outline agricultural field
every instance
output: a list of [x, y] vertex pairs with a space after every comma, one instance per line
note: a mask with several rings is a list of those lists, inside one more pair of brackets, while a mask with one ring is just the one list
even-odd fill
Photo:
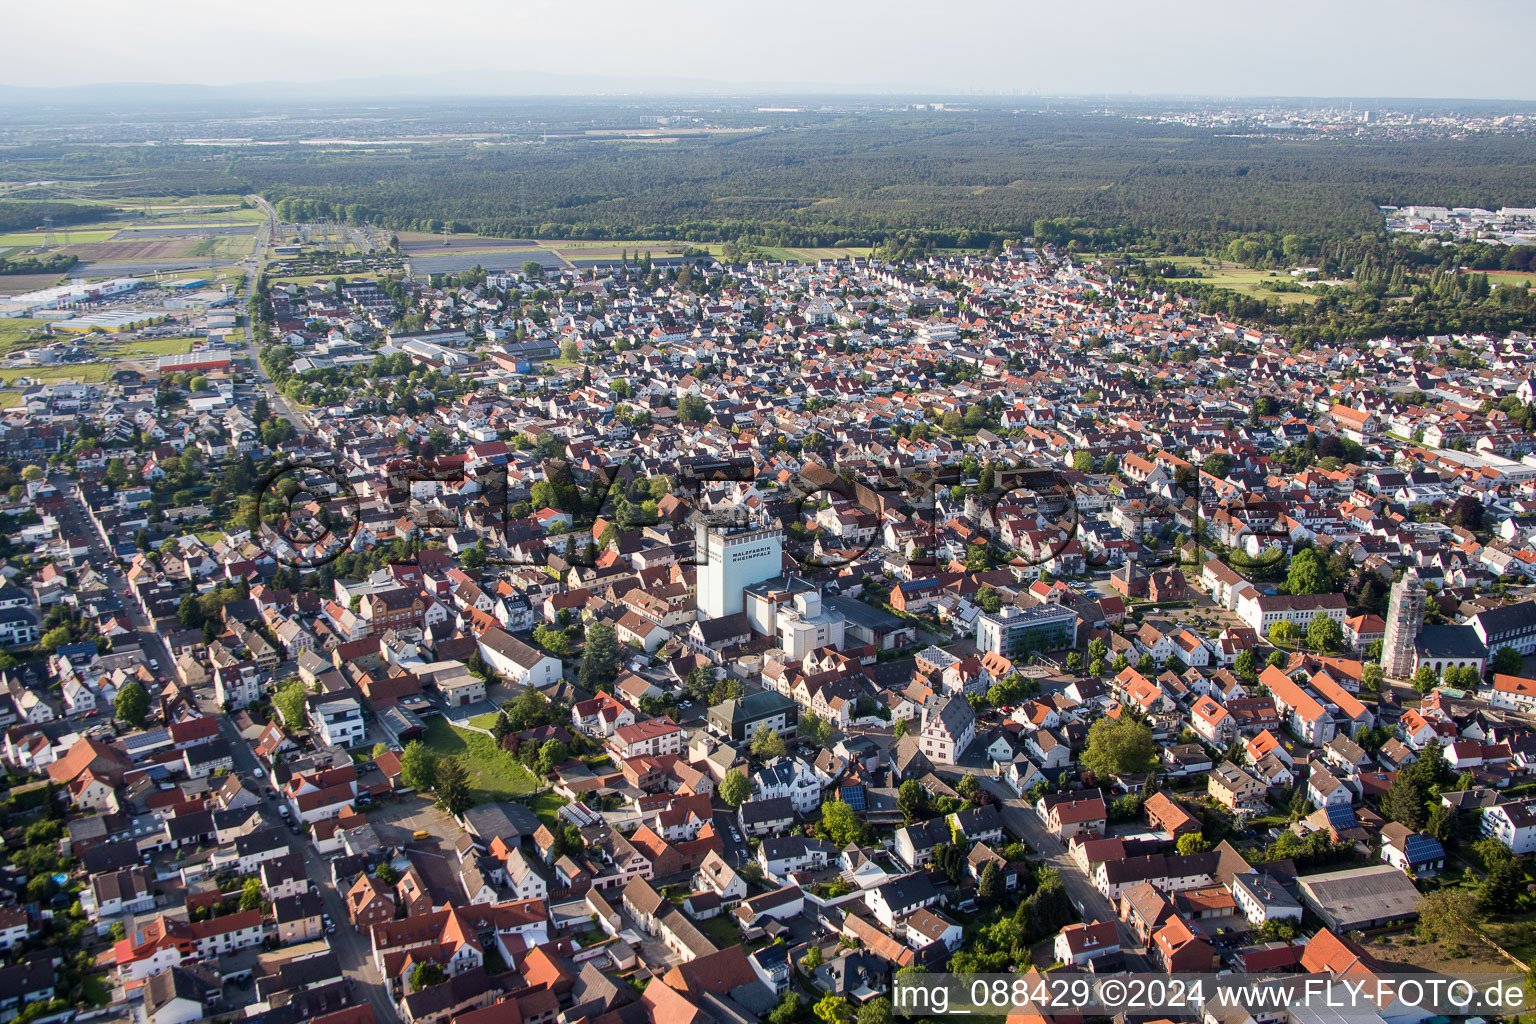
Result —
[[[82, 227], [55, 228], [52, 233], [55, 239], [55, 249], [64, 246], [66, 242], [71, 245], [77, 244], [107, 242], [120, 229], [116, 226], [102, 227], [87, 225]], [[31, 231], [29, 232], [16, 232], [0, 235], [0, 246], [18, 246], [27, 248], [44, 246], [48, 233], [44, 231]]]
[[51, 287], [60, 283], [66, 277], [66, 273], [52, 272], [51, 273], [33, 274], [0, 275], [0, 295], [16, 295]]

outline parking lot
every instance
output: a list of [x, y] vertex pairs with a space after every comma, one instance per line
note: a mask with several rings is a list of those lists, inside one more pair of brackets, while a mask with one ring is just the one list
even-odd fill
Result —
[[461, 828], [451, 816], [435, 806], [429, 798], [412, 794], [388, 800], [370, 813], [370, 821], [376, 825], [392, 826], [401, 830], [404, 834], [402, 838], [408, 839], [417, 831], [425, 831], [435, 838], [441, 846], [449, 846], [461, 833]]

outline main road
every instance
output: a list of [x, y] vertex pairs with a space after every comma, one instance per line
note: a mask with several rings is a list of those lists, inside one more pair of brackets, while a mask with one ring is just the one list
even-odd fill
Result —
[[265, 270], [267, 260], [266, 253], [268, 246], [277, 235], [278, 219], [274, 208], [261, 196], [253, 193], [245, 197], [266, 214], [267, 219], [259, 229], [256, 237], [253, 272], [246, 299], [245, 336], [245, 354], [252, 365], [273, 411], [291, 423], [296, 431], [303, 432], [308, 428], [286, 398], [277, 391], [270, 377], [260, 361], [255, 329], [255, 298], [258, 284]]

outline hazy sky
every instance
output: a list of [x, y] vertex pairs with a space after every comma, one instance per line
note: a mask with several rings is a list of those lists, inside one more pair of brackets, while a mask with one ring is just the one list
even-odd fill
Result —
[[72, 0], [67, 6], [11, 0], [3, 6], [9, 45], [0, 64], [0, 84], [73, 85], [101, 82], [236, 83], [267, 81], [318, 82], [346, 78], [480, 71], [537, 71], [588, 76], [693, 78], [750, 85], [834, 85], [858, 90], [1013, 91], [1064, 93], [1464, 97], [1536, 99], [1536, 84], [1518, 50], [1536, 36], [1536, 4], [1526, 0], [1285, 0], [1085, 0], [768, 0], [662, 0], [642, 5], [629, 0], [270, 0], [256, 5], [177, 1]]

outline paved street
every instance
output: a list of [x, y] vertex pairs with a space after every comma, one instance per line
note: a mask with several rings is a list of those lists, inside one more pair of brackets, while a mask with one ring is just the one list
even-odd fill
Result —
[[[371, 959], [371, 943], [349, 925], [342, 896], [329, 881], [329, 866], [309, 842], [295, 840], [311, 878], [316, 882], [324, 907], [337, 927], [329, 939], [345, 974], [363, 988], [363, 994], [372, 1005], [379, 1024], [394, 1024], [399, 1018], [394, 1004], [389, 998]], [[282, 823], [269, 787], [257, 774], [258, 761], [227, 715], [217, 706], [210, 689], [198, 695], [203, 712], [219, 716], [220, 732], [232, 749], [237, 774], [255, 787], [264, 798], [267, 817], [275, 823]], [[159, 675], [170, 679], [174, 664], [162, 637], [153, 631], [127, 587], [123, 574], [115, 571], [108, 574], [141, 643], [142, 650], [160, 663]], [[85, 510], [84, 500], [73, 485], [58, 479], [56, 485], [67, 489], [80, 512], [69, 512], [66, 533], [88, 536], [92, 548], [91, 563], [99, 568], [116, 567], [116, 562]]]
[[265, 249], [275, 234], [278, 222], [275, 211], [267, 201], [258, 195], [252, 194], [245, 197], [257, 205], [269, 217], [258, 232], [255, 248], [254, 266], [246, 298], [245, 351], [274, 413], [288, 420], [297, 431], [304, 431], [306, 427], [287, 399], [277, 391], [259, 359], [255, 335], [255, 312], [254, 303], [256, 286], [266, 265]]
[[[344, 973], [358, 985], [372, 1007], [378, 1024], [391, 1024], [399, 1019], [395, 1006], [388, 996], [382, 981], [371, 960], [371, 943], [354, 929], [348, 920], [342, 896], [330, 882], [330, 867], [309, 842], [296, 837], [295, 843], [304, 859], [309, 876], [317, 885], [325, 910], [336, 925], [336, 931], [328, 937]], [[256, 780], [258, 763], [248, 744], [240, 737], [229, 717], [220, 716], [220, 731], [233, 750], [237, 774], [249, 781]], [[279, 820], [276, 800], [270, 796], [270, 787], [258, 783], [258, 790], [266, 799], [265, 808], [270, 819]]]
[[981, 784], [999, 798], [1000, 810], [1006, 827], [1042, 856], [1045, 861], [1058, 872], [1072, 902], [1085, 922], [1115, 921], [1122, 947], [1128, 951], [1141, 948], [1135, 935], [1118, 917], [1110, 901], [1099, 892], [1085, 873], [1069, 855], [1064, 845], [1046, 829], [1034, 809], [1022, 799], [1014, 795], [1007, 785], [994, 777], [982, 776]]

